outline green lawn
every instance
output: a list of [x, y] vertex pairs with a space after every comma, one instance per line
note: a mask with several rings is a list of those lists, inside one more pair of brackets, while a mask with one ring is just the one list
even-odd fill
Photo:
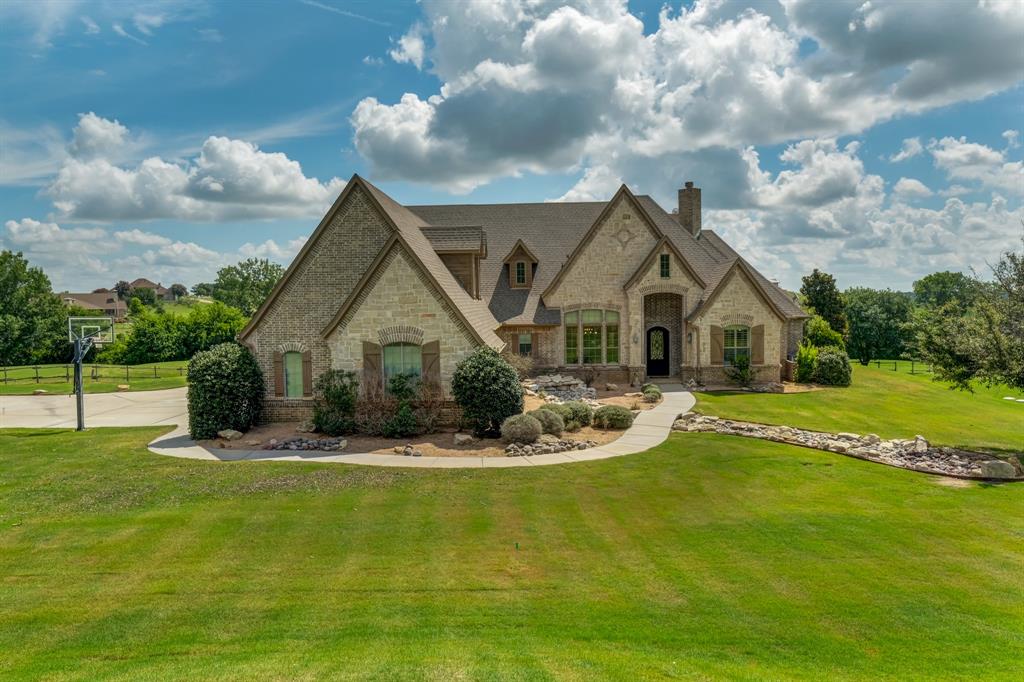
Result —
[[[107, 365], [88, 363], [84, 365], [85, 389], [87, 393], [115, 392], [118, 385], [127, 383], [132, 391], [174, 388], [186, 385], [185, 370], [189, 361], [172, 361], [129, 366], [119, 365]], [[44, 389], [53, 394], [67, 394], [73, 392], [73, 383], [66, 378], [73, 377], [73, 364], [12, 367], [0, 369], [0, 395], [19, 395], [30, 394], [37, 389]], [[39, 381], [35, 381], [38, 373]]]
[[185, 461], [151, 455], [143, 447], [160, 429], [99, 429], [83, 433], [34, 430], [0, 431], [0, 678], [11, 679], [703, 679], [1018, 679], [1024, 667], [1024, 485], [940, 485], [939, 479], [818, 451], [712, 434], [677, 434], [649, 453], [591, 463], [501, 470], [401, 470], [313, 464]]
[[850, 387], [825, 389], [799, 394], [699, 393], [696, 412], [764, 423], [783, 424], [817, 430], [839, 432], [875, 433], [885, 438], [912, 438], [919, 433], [937, 444], [1015, 453], [1024, 452], [1024, 404], [1002, 400], [1006, 396], [1024, 397], [1020, 392], [1004, 388], [976, 387], [973, 393], [950, 390], [946, 384], [932, 381], [929, 374], [908, 374], [909, 363], [900, 363], [898, 372], [893, 372], [892, 361], [882, 367], [854, 365], [853, 383]]

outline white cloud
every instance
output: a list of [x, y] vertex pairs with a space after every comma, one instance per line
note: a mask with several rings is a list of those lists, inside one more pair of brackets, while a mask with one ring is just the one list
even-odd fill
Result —
[[948, 137], [929, 143], [929, 150], [933, 157], [935, 165], [946, 172], [949, 177], [954, 180], [977, 182], [984, 187], [1017, 195], [1024, 195], [1024, 161], [1007, 161], [1005, 152], [993, 149], [985, 145], [969, 142], [962, 136], [958, 138]]
[[923, 183], [917, 179], [902, 177], [896, 183], [894, 187], [895, 194], [908, 199], [929, 197], [934, 193]]
[[308, 235], [302, 235], [283, 244], [279, 244], [271, 238], [260, 244], [246, 243], [239, 248], [239, 255], [243, 258], [266, 258], [287, 264], [291, 262], [308, 239]]
[[388, 53], [396, 63], [408, 63], [414, 65], [418, 70], [422, 70], [425, 56], [426, 47], [423, 36], [423, 26], [417, 23], [405, 34], [398, 41], [398, 45]]
[[139, 12], [134, 15], [133, 22], [137, 30], [147, 36], [152, 36], [155, 29], [158, 29], [166, 23], [167, 17], [161, 13], [151, 13]]
[[91, 18], [87, 16], [80, 17], [82, 22], [85, 27], [85, 33], [91, 35], [99, 34], [101, 30], [98, 24]]
[[170, 218], [204, 221], [320, 215], [343, 188], [345, 182], [335, 177], [325, 183], [305, 176], [299, 164], [282, 153], [265, 152], [247, 141], [211, 136], [204, 142], [198, 156], [184, 162], [170, 162], [156, 156], [145, 159], [132, 168], [116, 164], [116, 155], [130, 137], [130, 132], [118, 122], [87, 114], [82, 117], [66, 159], [45, 191], [51, 197], [62, 219], [100, 221]]
[[14, 246], [57, 252], [70, 252], [79, 251], [84, 248], [89, 251], [100, 251], [110, 248], [102, 243], [107, 237], [107, 232], [99, 228], [63, 228], [56, 223], [39, 221], [29, 218], [24, 218], [19, 221], [9, 220], [5, 222], [6, 240]]
[[899, 152], [888, 158], [893, 162], [900, 162], [919, 155], [925, 150], [919, 137], [910, 138], [904, 139], [901, 148]]
[[1002, 133], [1002, 137], [1006, 140], [1008, 149], [1015, 149], [1020, 147], [1020, 132], [1016, 130], [1007, 130]]
[[117, 35], [142, 45], [149, 45], [146, 41], [128, 32], [119, 21], [112, 24], [112, 29]]
[[144, 231], [134, 228], [135, 229], [118, 231], [114, 233], [114, 238], [123, 243], [150, 246], [168, 245], [172, 243], [172, 240], [162, 235]]

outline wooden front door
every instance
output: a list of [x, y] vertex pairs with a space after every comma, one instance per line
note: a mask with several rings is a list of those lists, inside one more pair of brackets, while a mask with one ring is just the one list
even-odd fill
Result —
[[670, 372], [670, 365], [669, 356], [670, 350], [668, 329], [661, 327], [653, 327], [647, 331], [646, 345], [647, 371], [647, 376], [668, 376]]

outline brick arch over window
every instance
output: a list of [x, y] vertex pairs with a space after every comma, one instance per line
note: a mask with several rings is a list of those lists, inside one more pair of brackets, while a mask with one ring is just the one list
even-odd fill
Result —
[[655, 283], [643, 286], [638, 289], [639, 294], [643, 296], [662, 293], [670, 293], [684, 295], [688, 293], [690, 288], [679, 284], [669, 283]]
[[416, 345], [422, 345], [423, 341], [424, 333], [423, 329], [413, 326], [401, 325], [382, 328], [378, 331], [378, 338], [380, 345], [384, 346], [396, 343], [408, 343]]
[[277, 353], [283, 354], [289, 352], [293, 352], [306, 353], [309, 349], [307, 345], [299, 341], [290, 341], [279, 344], [275, 349]]

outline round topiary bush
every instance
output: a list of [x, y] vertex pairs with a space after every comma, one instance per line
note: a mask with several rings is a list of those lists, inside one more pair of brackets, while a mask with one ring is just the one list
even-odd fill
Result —
[[189, 363], [187, 373], [188, 385], [189, 434], [195, 439], [214, 438], [220, 430], [231, 429], [244, 432], [254, 424], [260, 415], [265, 388], [263, 376], [258, 365], [248, 349], [236, 343], [224, 343], [196, 354]]
[[523, 409], [523, 394], [516, 371], [495, 351], [488, 347], [480, 347], [457, 365], [452, 377], [452, 392], [456, 402], [461, 407], [464, 421], [477, 437], [495, 436], [499, 434], [502, 425], [508, 417], [520, 414]]
[[613, 405], [604, 405], [596, 410], [593, 415], [593, 425], [599, 428], [616, 429], [625, 429], [631, 427], [633, 420], [633, 415], [629, 410], [621, 406]]
[[816, 383], [824, 385], [850, 386], [852, 372], [849, 358], [846, 352], [834, 347], [819, 349], [815, 369], [814, 378]]
[[543, 433], [560, 436], [565, 429], [565, 424], [562, 417], [554, 411], [547, 409], [539, 409], [526, 413], [537, 419], [541, 424]]
[[644, 401], [650, 403], [655, 403], [662, 399], [662, 393], [659, 387], [655, 385], [651, 385], [642, 391]]
[[500, 430], [502, 440], [507, 443], [517, 443], [528, 444], [536, 442], [542, 433], [542, 426], [540, 421], [535, 417], [529, 414], [518, 414], [507, 418], [502, 424]]
[[589, 426], [592, 422], [593, 414], [594, 410], [587, 404], [581, 401], [568, 401], [562, 405], [569, 410], [570, 414], [569, 420], [574, 422], [581, 426]]

